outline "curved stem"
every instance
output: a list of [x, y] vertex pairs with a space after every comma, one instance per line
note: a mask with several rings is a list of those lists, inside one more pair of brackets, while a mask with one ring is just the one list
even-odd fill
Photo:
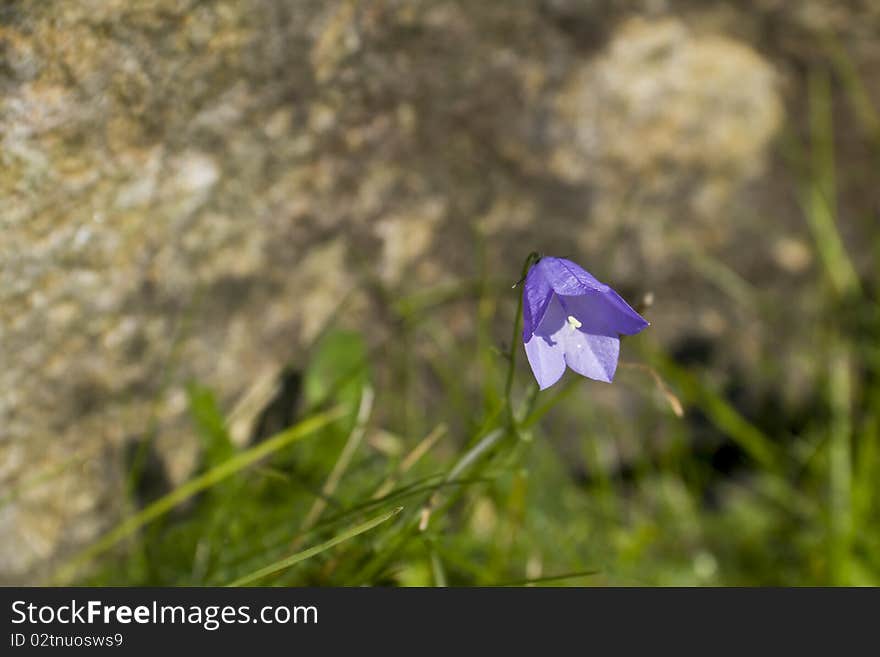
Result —
[[[516, 364], [517, 342], [521, 339], [523, 312], [523, 294], [519, 294], [517, 311], [514, 323], [513, 330], [508, 357], [508, 368], [505, 387], [505, 399], [510, 427], [516, 430], [516, 421], [513, 409], [512, 396], [512, 390]], [[527, 275], [530, 268], [537, 260], [540, 256], [535, 252], [531, 252], [524, 261], [520, 282], [523, 282]], [[514, 288], [519, 284], [517, 283]]]

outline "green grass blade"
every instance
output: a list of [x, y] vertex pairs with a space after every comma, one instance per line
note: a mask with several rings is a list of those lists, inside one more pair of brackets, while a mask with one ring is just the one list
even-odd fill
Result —
[[[321, 491], [321, 496], [315, 500], [303, 523], [301, 531], [308, 531], [318, 520], [326, 508], [329, 500], [334, 494], [344, 473], [349, 466], [356, 450], [366, 433], [366, 427], [372, 411], [375, 394], [371, 386], [365, 385], [362, 390], [360, 403], [357, 413], [355, 424], [349, 435], [344, 447]], [[293, 548], [298, 547], [298, 543], [294, 542]]]
[[860, 291], [859, 277], [847, 253], [836, 224], [836, 191], [833, 128], [831, 110], [832, 102], [829, 76], [826, 71], [813, 70], [809, 79], [809, 97], [811, 140], [811, 176], [808, 189], [804, 197], [806, 215], [815, 239], [816, 247], [834, 288], [838, 293], [845, 296]]
[[341, 543], [368, 531], [387, 521], [399, 513], [404, 507], [398, 507], [393, 510], [354, 527], [342, 533], [323, 543], [313, 547], [296, 553], [240, 578], [227, 586], [233, 587], [243, 586], [290, 567], [300, 562], [317, 555]]
[[191, 382], [187, 387], [187, 394], [190, 416], [197, 432], [202, 441], [205, 462], [210, 466], [217, 465], [232, 457], [235, 453], [235, 447], [227, 429], [226, 422], [215, 396], [211, 389]]
[[464, 454], [451, 469], [445, 481], [452, 481], [456, 479], [467, 470], [486, 453], [492, 449], [506, 434], [503, 429], [497, 429], [490, 432]]
[[325, 412], [314, 415], [294, 426], [240, 453], [211, 469], [202, 475], [188, 481], [157, 500], [139, 512], [131, 516], [73, 558], [59, 570], [54, 579], [57, 584], [62, 585], [72, 580], [78, 568], [100, 554], [106, 551], [144, 526], [165, 514], [181, 503], [262, 459], [299, 440], [306, 438], [343, 415], [346, 410], [342, 407], [335, 407]]
[[830, 582], [835, 585], [849, 585], [849, 562], [853, 527], [852, 504], [852, 465], [851, 434], [852, 424], [850, 407], [852, 395], [849, 352], [840, 342], [831, 353], [829, 388], [829, 399], [832, 415], [829, 440], [829, 509], [830, 531]]
[[828, 35], [825, 46], [845, 94], [851, 106], [858, 123], [866, 137], [870, 138], [876, 147], [880, 146], [880, 112], [874, 105], [871, 95], [858, 71], [855, 63], [841, 43], [836, 39]]
[[500, 587], [524, 586], [547, 583], [594, 576], [601, 572], [598, 570], [587, 570], [535, 578], [518, 580], [496, 584], [493, 586]]
[[643, 344], [642, 348], [646, 357], [657, 370], [669, 381], [674, 384], [685, 401], [698, 406], [715, 426], [725, 433], [759, 464], [770, 469], [780, 464], [782, 454], [776, 444], [760, 429], [745, 418], [720, 394], [714, 390], [693, 373], [681, 367], [659, 350]]
[[437, 551], [432, 548], [430, 551], [430, 559], [433, 582], [435, 587], [448, 587], [448, 582], [446, 572], [441, 559]]

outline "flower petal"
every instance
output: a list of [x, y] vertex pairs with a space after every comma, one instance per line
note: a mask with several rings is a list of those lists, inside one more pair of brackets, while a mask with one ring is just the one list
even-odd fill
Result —
[[554, 292], [561, 295], [578, 295], [590, 292], [603, 292], [610, 288], [598, 280], [577, 264], [567, 259], [545, 256], [532, 268], [540, 270], [541, 277], [545, 279]]
[[[562, 301], [566, 298], [554, 294], [541, 323], [532, 338], [526, 345], [526, 351], [535, 376], [542, 390], [556, 382], [562, 376], [566, 364], [579, 374], [598, 381], [610, 382], [615, 374], [619, 352], [619, 339], [616, 334], [595, 323], [587, 324], [570, 315]], [[597, 334], [592, 331], [599, 327], [603, 331]]]
[[566, 362], [563, 351], [546, 337], [535, 335], [525, 345], [526, 354], [533, 373], [540, 389], [543, 390], [555, 384], [562, 376], [565, 370]]
[[583, 324], [583, 330], [589, 333], [612, 337], [616, 337], [620, 334], [632, 335], [639, 332], [648, 326], [648, 322], [627, 304], [610, 286], [605, 292], [594, 292], [582, 295], [560, 297], [561, 303], [567, 315], [573, 316]]
[[612, 382], [616, 371], [620, 348], [619, 334], [636, 334], [649, 325], [612, 287], [600, 282], [574, 262], [562, 258], [544, 257], [528, 271], [523, 292], [524, 343], [529, 363], [541, 389], [545, 389], [558, 381], [567, 366], [583, 376], [599, 381]]
[[614, 377], [619, 357], [620, 341], [618, 337], [591, 334], [572, 327], [566, 327], [563, 331], [568, 332], [564, 339], [564, 356], [566, 364], [574, 371], [586, 377], [596, 380], [610, 383]]
[[616, 291], [609, 287], [607, 292], [602, 294], [604, 299], [609, 313], [614, 315], [614, 325], [619, 333], [627, 335], [633, 335], [638, 333], [647, 327], [649, 323], [626, 302]]
[[564, 329], [566, 324], [561, 305], [554, 297], [548, 304], [547, 311], [544, 315], [541, 323], [530, 340], [525, 342], [525, 349], [530, 366], [541, 390], [548, 388], [557, 382], [562, 376], [565, 370], [566, 364], [564, 353], [564, 344], [554, 339], [553, 335], [559, 333], [560, 329]]
[[543, 319], [553, 293], [551, 285], [537, 265], [533, 265], [527, 274], [523, 289], [523, 341], [528, 342]]

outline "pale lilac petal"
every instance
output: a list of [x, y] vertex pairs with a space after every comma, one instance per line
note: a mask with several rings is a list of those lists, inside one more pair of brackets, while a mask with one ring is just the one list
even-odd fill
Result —
[[553, 293], [549, 282], [536, 265], [531, 267], [527, 274], [523, 289], [523, 342], [528, 342], [543, 318]]
[[565, 323], [565, 317], [560, 303], [554, 295], [534, 335], [525, 344], [526, 354], [533, 373], [542, 391], [557, 382], [562, 376], [565, 370], [566, 364], [564, 352], [564, 344], [552, 338]]
[[[569, 313], [563, 303], [567, 298], [554, 295], [543, 320], [536, 331], [532, 341], [537, 343], [545, 353], [540, 354], [546, 359], [561, 357], [564, 363], [561, 367], [553, 360], [552, 365], [561, 371], [551, 382], [558, 380], [566, 364], [579, 374], [600, 381], [611, 382], [616, 369], [619, 352], [619, 339], [615, 333], [602, 334], [606, 329], [599, 333], [594, 333], [598, 325], [588, 326]], [[536, 374], [540, 385], [545, 388], [544, 382], [552, 377], [544, 375], [543, 379]], [[556, 368], [551, 373], [556, 374]]]
[[584, 269], [572, 261], [563, 258], [543, 257], [533, 268], [540, 271], [541, 277], [547, 281], [554, 292], [561, 295], [578, 295], [596, 291], [603, 292], [610, 288], [596, 279]]
[[546, 337], [534, 335], [529, 342], [525, 343], [525, 349], [530, 366], [540, 389], [543, 390], [555, 384], [562, 376], [565, 370], [566, 362], [563, 350], [553, 343]]
[[574, 371], [586, 377], [596, 380], [611, 383], [614, 377], [618, 361], [620, 344], [619, 338], [602, 335], [594, 335], [569, 326], [562, 330], [568, 332], [563, 340], [565, 347], [565, 363]]

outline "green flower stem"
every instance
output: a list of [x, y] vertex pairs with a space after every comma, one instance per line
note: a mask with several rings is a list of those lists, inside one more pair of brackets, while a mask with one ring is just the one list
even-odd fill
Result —
[[[513, 407], [512, 394], [513, 383], [516, 366], [517, 343], [521, 338], [523, 315], [523, 295], [519, 293], [517, 309], [508, 356], [508, 368], [505, 387], [505, 401], [507, 409], [509, 426], [513, 431], [518, 433], [516, 420]], [[520, 281], [514, 287], [524, 281], [531, 266], [538, 260], [539, 256], [536, 252], [531, 252], [524, 261]]]

